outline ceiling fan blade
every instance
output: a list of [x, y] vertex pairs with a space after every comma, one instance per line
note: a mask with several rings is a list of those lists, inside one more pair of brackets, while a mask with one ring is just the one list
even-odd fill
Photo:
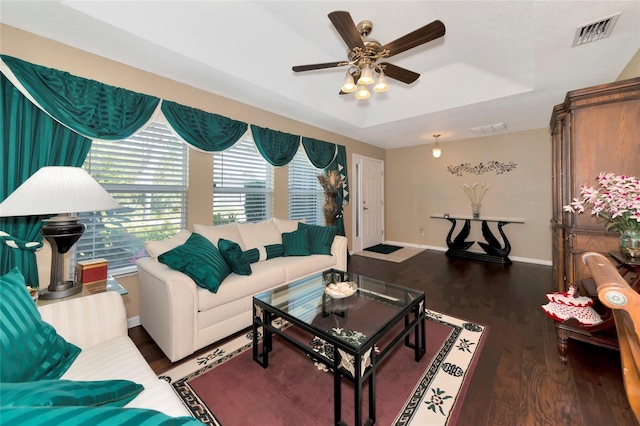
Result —
[[350, 14], [346, 11], [335, 11], [330, 13], [327, 15], [350, 50], [356, 47], [364, 48], [364, 43]]
[[297, 66], [293, 66], [292, 69], [295, 72], [300, 72], [321, 69], [330, 68], [344, 66], [350, 63], [347, 61], [341, 61], [337, 62], [322, 63], [305, 65]]
[[410, 84], [417, 80], [420, 76], [420, 74], [398, 66], [385, 62], [378, 64], [384, 66], [384, 74], [388, 77], [405, 83]]
[[388, 57], [390, 57], [410, 49], [438, 38], [444, 36], [445, 32], [445, 26], [441, 21], [437, 20], [426, 25], [391, 42], [384, 45], [381, 49], [388, 49], [389, 53]]

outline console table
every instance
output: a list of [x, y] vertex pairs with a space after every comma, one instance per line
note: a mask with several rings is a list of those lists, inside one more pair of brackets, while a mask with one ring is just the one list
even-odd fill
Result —
[[[438, 215], [431, 215], [429, 218], [449, 220], [452, 224], [451, 228], [447, 236], [446, 241], [448, 248], [446, 255], [450, 256], [467, 258], [507, 264], [512, 263], [508, 256], [511, 250], [510, 244], [503, 230], [503, 226], [512, 223], [524, 223], [524, 219], [520, 218], [499, 218], [485, 217], [475, 218], [471, 216], [453, 216], [446, 214], [440, 214]], [[485, 242], [477, 242], [486, 253], [472, 252], [468, 250], [476, 241], [465, 241], [470, 234], [471, 222], [482, 222], [481, 227]], [[488, 222], [497, 223], [497, 228], [502, 238], [504, 245], [502, 245], [489, 228]], [[456, 227], [457, 220], [464, 220], [464, 224], [462, 228], [453, 240], [451, 238]]]

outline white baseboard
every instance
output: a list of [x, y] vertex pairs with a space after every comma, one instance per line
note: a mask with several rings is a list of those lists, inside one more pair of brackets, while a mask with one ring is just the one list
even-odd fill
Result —
[[[385, 241], [385, 244], [395, 245], [399, 246], [421, 248], [437, 251], [447, 252], [448, 248], [447, 247], [433, 246], [410, 243], [391, 241]], [[530, 258], [509, 256], [509, 258], [513, 261], [536, 264], [547, 266], [552, 266], [552, 260], [547, 260]]]
[[139, 316], [134, 316], [136, 317], [128, 318], [127, 321], [127, 325], [128, 329], [141, 325]]

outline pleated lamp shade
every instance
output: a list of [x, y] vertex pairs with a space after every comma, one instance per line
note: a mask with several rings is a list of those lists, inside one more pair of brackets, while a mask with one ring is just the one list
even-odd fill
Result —
[[101, 185], [97, 182], [83, 169], [78, 167], [56, 166], [48, 166], [40, 169], [21, 185], [0, 204], [0, 217], [58, 214], [111, 210], [120, 208], [119, 203], [111, 197]]

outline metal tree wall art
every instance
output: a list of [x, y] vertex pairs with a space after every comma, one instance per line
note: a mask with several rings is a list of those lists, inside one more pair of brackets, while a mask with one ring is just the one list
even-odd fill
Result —
[[481, 162], [474, 166], [469, 163], [463, 163], [457, 166], [449, 165], [446, 170], [453, 174], [462, 177], [464, 172], [471, 173], [477, 175], [486, 174], [484, 173], [494, 172], [498, 175], [514, 170], [517, 166], [516, 162], [503, 163], [496, 161], [490, 161], [485, 164]]

